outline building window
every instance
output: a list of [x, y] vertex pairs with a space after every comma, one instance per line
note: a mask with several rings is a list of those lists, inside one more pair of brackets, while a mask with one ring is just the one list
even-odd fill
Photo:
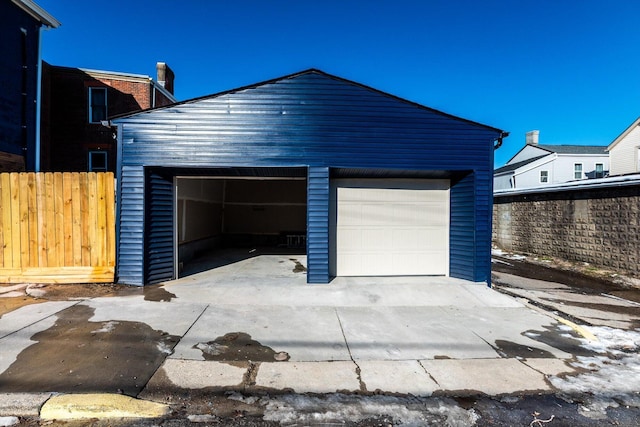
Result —
[[548, 171], [544, 170], [542, 171], [540, 171], [540, 183], [548, 183]]
[[583, 164], [578, 163], [574, 164], [574, 179], [582, 179], [583, 177], [583, 169], [582, 165]]
[[105, 88], [89, 87], [89, 121], [92, 123], [99, 123], [102, 121], [107, 119], [107, 89]]
[[91, 172], [107, 172], [107, 151], [89, 151], [89, 157], [88, 161], [89, 165], [88, 170]]
[[595, 178], [603, 178], [604, 176], [604, 165], [601, 163], [596, 163], [595, 166]]

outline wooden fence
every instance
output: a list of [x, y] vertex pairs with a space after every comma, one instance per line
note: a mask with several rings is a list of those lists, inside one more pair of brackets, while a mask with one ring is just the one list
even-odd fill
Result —
[[113, 282], [115, 270], [115, 223], [114, 178], [112, 173], [57, 173], [0, 173], [0, 283], [68, 283]]

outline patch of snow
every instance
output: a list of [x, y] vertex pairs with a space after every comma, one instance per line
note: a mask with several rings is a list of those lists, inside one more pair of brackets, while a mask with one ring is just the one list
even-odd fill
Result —
[[500, 249], [494, 248], [492, 248], [491, 253], [491, 255], [500, 256], [508, 259], [515, 260], [525, 260], [526, 256], [515, 254], [508, 252], [506, 252]]
[[173, 351], [170, 346], [163, 342], [160, 342], [157, 344], [157, 348], [161, 353], [169, 355], [173, 353]]
[[227, 399], [245, 403], [248, 404], [253, 404], [257, 402], [260, 398], [256, 396], [252, 396], [246, 397], [243, 395], [237, 392], [231, 392], [227, 395]]
[[1, 417], [0, 418], [0, 427], [7, 427], [11, 426], [18, 425], [20, 421], [17, 417], [13, 416], [3, 416]]
[[492, 258], [491, 261], [492, 263], [508, 265], [508, 266], [512, 266], [514, 265], [505, 261]]
[[590, 341], [580, 337], [581, 346], [592, 351], [597, 354], [590, 356], [577, 356], [575, 361], [569, 364], [578, 369], [579, 374], [561, 377], [552, 375], [549, 379], [553, 386], [566, 393], [591, 396], [580, 411], [584, 415], [596, 419], [602, 419], [608, 407], [617, 407], [621, 401], [626, 405], [633, 406], [640, 404], [640, 397], [638, 393], [640, 389], [640, 330], [624, 330], [607, 327], [584, 327], [597, 337], [597, 341]]
[[423, 403], [414, 409], [409, 405], [397, 398], [389, 396], [354, 396], [335, 394], [322, 397], [317, 397], [302, 395], [289, 395], [272, 397], [265, 407], [264, 420], [278, 422], [282, 424], [291, 424], [300, 425], [349, 421], [356, 422], [369, 418], [377, 417], [382, 415], [390, 417], [396, 422], [403, 426], [416, 426], [433, 425], [433, 417], [447, 422], [438, 424], [453, 427], [474, 425], [479, 417], [473, 409], [467, 410], [459, 407], [454, 401], [448, 402], [441, 399], [429, 400], [428, 404]]
[[119, 323], [120, 322], [114, 321], [104, 322], [102, 328], [101, 328], [90, 332], [93, 333], [108, 333], [112, 332]]
[[203, 352], [207, 354], [214, 355], [219, 355], [223, 353], [228, 350], [228, 346], [220, 344], [213, 342], [215, 343], [198, 343], [195, 347]]
[[217, 421], [217, 417], [215, 415], [205, 414], [203, 415], [190, 415], [187, 417], [190, 422], [195, 423], [202, 423], [215, 422]]

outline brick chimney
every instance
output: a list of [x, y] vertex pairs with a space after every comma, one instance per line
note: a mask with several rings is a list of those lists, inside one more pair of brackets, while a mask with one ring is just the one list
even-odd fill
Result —
[[169, 66], [168, 66], [163, 62], [157, 62], [156, 66], [157, 74], [157, 82], [173, 95], [174, 93], [174, 81], [175, 77], [174, 73]]
[[538, 145], [539, 139], [539, 130], [531, 130], [533, 131], [526, 132], [526, 144], [529, 145]]

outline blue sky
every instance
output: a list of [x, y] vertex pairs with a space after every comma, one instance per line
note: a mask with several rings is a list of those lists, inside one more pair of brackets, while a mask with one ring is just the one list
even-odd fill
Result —
[[511, 135], [496, 153], [496, 166], [501, 166], [523, 146], [525, 131], [540, 129], [540, 144], [607, 145], [640, 115], [640, 33], [637, 22], [640, 11], [640, 2], [633, 0], [483, 0], [383, 0], [301, 0], [295, 1], [273, 0], [135, 0], [121, 1], [35, 0], [62, 23], [61, 27], [43, 33], [43, 60], [56, 65], [154, 75], [156, 61], [166, 62], [176, 73], [176, 97], [181, 100], [207, 95], [313, 68], [343, 77], [439, 110], [508, 131]]

